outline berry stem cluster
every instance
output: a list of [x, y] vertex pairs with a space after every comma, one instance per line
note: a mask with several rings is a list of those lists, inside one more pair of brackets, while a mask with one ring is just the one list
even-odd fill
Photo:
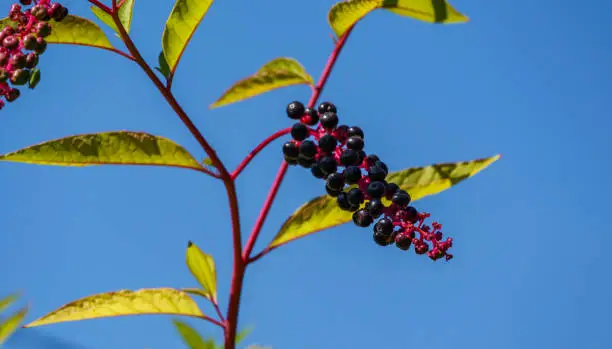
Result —
[[[258, 153], [274, 140], [291, 132], [291, 129], [280, 130], [266, 139], [250, 152], [234, 171], [230, 173], [214, 150], [180, 105], [171, 91], [171, 82], [174, 74], [171, 73], [165, 85], [154, 72], [142, 56], [119, 19], [118, 11], [125, 1], [112, 0], [112, 7], [107, 6], [97, 0], [87, 0], [92, 4], [111, 15], [121, 37], [131, 56], [124, 55], [136, 62], [154, 84], [177, 115], [198, 142], [210, 159], [218, 174], [208, 171], [204, 171], [211, 176], [220, 179], [224, 184], [227, 193], [231, 215], [234, 259], [231, 286], [226, 319], [223, 317], [217, 303], [213, 304], [221, 321], [210, 321], [217, 324], [221, 324], [224, 329], [225, 349], [235, 349], [235, 340], [236, 336], [240, 301], [246, 268], [250, 262], [254, 261], [251, 256], [252, 251], [288, 168], [288, 164], [283, 161], [243, 251], [238, 202], [235, 181], [243, 170]], [[350, 29], [336, 43], [319, 81], [313, 90], [309, 105], [314, 107], [327, 81], [340, 52], [350, 33]]]

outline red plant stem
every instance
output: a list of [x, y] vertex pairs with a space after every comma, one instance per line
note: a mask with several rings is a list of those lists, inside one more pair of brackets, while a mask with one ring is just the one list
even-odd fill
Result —
[[[225, 323], [225, 319], [223, 315], [220, 310], [219, 305], [218, 307], [218, 303], [215, 299], [215, 302], [213, 302], [213, 305], [218, 316], [221, 321], [221, 322]], [[222, 326], [225, 328], [225, 325]]]
[[112, 14], [112, 9], [104, 4], [97, 0], [89, 0], [89, 2], [99, 8], [103, 11], [109, 14]]
[[233, 180], [235, 180], [246, 167], [255, 156], [261, 151], [269, 144], [273, 141], [291, 132], [291, 128], [287, 128], [276, 132], [267, 138], [251, 151], [231, 174]]
[[226, 328], [225, 327], [224, 323], [221, 322], [214, 319], [210, 317], [205, 315], [200, 315], [202, 316], [198, 316], [202, 319], [210, 322], [213, 324], [218, 326], [222, 328]]
[[[225, 338], [225, 349], [235, 349], [235, 341], [241, 293], [243, 285], [245, 271], [250, 259], [250, 255], [269, 212], [288, 167], [287, 163], [283, 161], [262, 208], [252, 231], [249, 237], [241, 260], [241, 264], [235, 266], [232, 280], [226, 325]], [[308, 107], [312, 108], [316, 103], [322, 91], [325, 86], [338, 57], [350, 34], [353, 27], [350, 27], [338, 41], [334, 49], [330, 55], [326, 65], [308, 103]]]

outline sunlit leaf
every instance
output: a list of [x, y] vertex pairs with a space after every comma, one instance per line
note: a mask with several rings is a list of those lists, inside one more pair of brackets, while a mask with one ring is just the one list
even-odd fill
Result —
[[186, 254], [186, 262], [192, 274], [200, 284], [205, 292], [207, 298], [216, 303], [217, 292], [215, 263], [213, 257], [204, 253], [194, 244], [190, 240]]
[[225, 92], [216, 102], [210, 106], [214, 108], [244, 100], [255, 96], [278, 88], [301, 84], [314, 85], [313, 79], [305, 70], [303, 66], [296, 60], [292, 58], [282, 57], [273, 60], [264, 65], [254, 74], [236, 83]]
[[[120, 21], [128, 34], [131, 28], [132, 17], [132, 13], [135, 1], [133, 0], [126, 0], [122, 6], [119, 10], [118, 15]], [[111, 16], [96, 6], [91, 6], [91, 10], [97, 18], [107, 25], [111, 28], [117, 33], [119, 33], [119, 30], [115, 24]]]
[[163, 52], [160, 52], [158, 59], [158, 63], [160, 65], [154, 69], [158, 70], [167, 80], [170, 76], [171, 72]]
[[21, 323], [25, 317], [27, 313], [27, 309], [23, 308], [0, 323], [0, 347], [7, 340], [9, 336], [13, 334], [18, 328]]
[[34, 327], [56, 323], [79, 321], [91, 319], [135, 315], [178, 315], [202, 318], [203, 314], [193, 299], [183, 291], [169, 288], [158, 288], [156, 289], [144, 289], [133, 291], [127, 290], [98, 294], [86, 297], [70, 303], [24, 326], [25, 327]]
[[466, 22], [468, 18], [454, 9], [453, 7], [444, 0], [350, 0], [335, 4], [329, 11], [328, 18], [330, 24], [337, 36], [341, 36], [347, 30], [366, 15], [376, 9], [385, 9], [400, 15], [409, 17], [423, 21], [433, 23], [457, 23]]
[[204, 17], [213, 1], [211, 0], [177, 0], [166, 23], [162, 38], [162, 46], [165, 57], [171, 72], [174, 73], [177, 65], [193, 34]]
[[[454, 163], [443, 163], [423, 167], [411, 168], [389, 174], [386, 180], [391, 183], [395, 183], [410, 193], [413, 202], [426, 196], [433, 195], [443, 191], [476, 174], [499, 159], [499, 155], [493, 157]], [[327, 195], [324, 195], [313, 199], [296, 210], [285, 222], [267, 249], [272, 249], [296, 239], [309, 235], [316, 232], [352, 221], [352, 213], [342, 210], [337, 206], [336, 199]]]
[[109, 164], [122, 165], [141, 165], [164, 166], [187, 168], [198, 170], [202, 169], [201, 165], [183, 148], [169, 139], [145, 133], [121, 131], [91, 134], [77, 135], [46, 142], [9, 153], [0, 156], [0, 161], [7, 161], [46, 165], [71, 166], [105, 165]]
[[16, 301], [18, 300], [19, 296], [17, 293], [14, 293], [0, 299], [0, 313], [2, 312], [10, 306]]
[[172, 320], [177, 330], [180, 334], [185, 344], [191, 349], [215, 349], [216, 347], [214, 340], [210, 339], [203, 339], [197, 331], [191, 326], [185, 322], [178, 320]]

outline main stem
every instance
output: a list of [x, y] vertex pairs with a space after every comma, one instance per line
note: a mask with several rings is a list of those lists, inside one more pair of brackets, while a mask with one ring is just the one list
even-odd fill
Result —
[[[225, 335], [225, 349], [235, 349], [235, 340], [237, 329], [240, 301], [246, 269], [250, 259], [252, 251], [280, 187], [288, 168], [288, 164], [284, 160], [278, 171], [271, 188], [249, 237], [241, 257], [241, 263], [234, 263], [234, 268], [230, 293]], [[326, 84], [339, 55], [347, 40], [353, 28], [352, 26], [345, 33], [336, 43], [335, 47], [329, 57], [326, 65], [308, 103], [308, 108], [313, 108]]]

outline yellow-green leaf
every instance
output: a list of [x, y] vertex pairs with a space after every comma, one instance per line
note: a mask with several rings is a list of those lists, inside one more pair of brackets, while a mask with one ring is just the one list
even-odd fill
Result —
[[106, 165], [110, 164], [121, 165], [144, 165], [177, 167], [201, 170], [202, 166], [183, 148], [169, 139], [140, 132], [117, 131], [92, 134], [77, 135], [49, 141], [0, 156], [0, 161], [9, 161], [44, 165], [73, 166]]
[[314, 85], [313, 78], [307, 73], [302, 65], [296, 59], [285, 57], [277, 58], [267, 63], [263, 66], [254, 74], [238, 82], [231, 87], [215, 102], [209, 107], [214, 108], [244, 100], [255, 96], [278, 88], [301, 84]]
[[[118, 16], [121, 23], [125, 29], [128, 34], [131, 28], [132, 17], [132, 13], [135, 1], [133, 0], [126, 0], [121, 7], [118, 12]], [[102, 10], [96, 6], [91, 6], [91, 10], [97, 18], [107, 25], [117, 33], [119, 33], [119, 30], [115, 24], [113, 18], [107, 13]]]
[[178, 315], [202, 318], [203, 314], [194, 300], [183, 291], [170, 288], [155, 288], [157, 289], [123, 290], [89, 296], [67, 304], [56, 310], [24, 326], [25, 327], [34, 327], [57, 323], [77, 321], [100, 318], [136, 315]]
[[24, 308], [12, 315], [2, 322], [0, 322], [0, 347], [7, 340], [9, 336], [15, 332], [25, 317], [27, 313], [27, 308]]
[[3, 311], [15, 302], [19, 297], [20, 296], [16, 293], [13, 293], [1, 299], [0, 300], [0, 313]]
[[204, 340], [196, 330], [191, 326], [185, 322], [178, 320], [172, 320], [177, 330], [180, 334], [185, 344], [191, 349], [215, 349], [215, 344], [214, 340], [210, 339]]
[[459, 23], [468, 21], [468, 18], [456, 10], [445, 0], [351, 0], [335, 4], [329, 11], [328, 18], [330, 24], [337, 36], [341, 36], [352, 26], [370, 12], [376, 9], [385, 9], [400, 15], [409, 17], [423, 21], [433, 23]]
[[166, 23], [162, 38], [162, 49], [171, 72], [174, 73], [177, 65], [193, 34], [209, 9], [214, 0], [177, 0]]
[[113, 49], [112, 45], [102, 30], [94, 23], [84, 18], [70, 15], [60, 22], [52, 22], [52, 34], [46, 38], [45, 38], [48, 43], [55, 44], [70, 44], [88, 46], [109, 49]]
[[194, 244], [190, 240], [186, 254], [186, 262], [188, 267], [192, 274], [201, 285], [207, 298], [216, 303], [217, 293], [215, 263], [213, 257], [204, 253]]
[[[501, 156], [497, 155], [493, 157], [454, 163], [443, 163], [422, 167], [410, 168], [389, 174], [386, 180], [391, 183], [396, 183], [403, 189], [409, 192], [413, 201], [441, 192], [476, 174], [498, 160]], [[328, 195], [324, 195], [313, 199], [302, 206], [287, 219], [273, 240], [267, 248], [269, 250], [294, 240], [328, 228], [349, 222], [352, 218], [352, 213], [341, 210], [337, 205], [336, 200]]]

